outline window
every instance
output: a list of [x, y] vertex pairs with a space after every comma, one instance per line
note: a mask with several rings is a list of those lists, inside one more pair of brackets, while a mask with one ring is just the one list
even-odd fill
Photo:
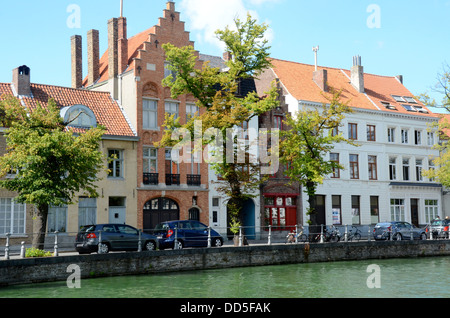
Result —
[[219, 207], [220, 198], [216, 197], [212, 199], [212, 206], [215, 207]]
[[390, 202], [391, 217], [391, 221], [405, 221], [405, 212], [404, 199], [391, 199]]
[[[434, 170], [435, 168], [434, 162], [433, 159], [429, 159], [428, 164], [429, 171], [430, 170]], [[428, 180], [432, 182], [435, 180], [432, 178], [431, 178]]]
[[376, 129], [374, 125], [367, 125], [367, 141], [376, 141]]
[[186, 107], [186, 122], [187, 122], [193, 117], [197, 115], [198, 117], [199, 113], [199, 107], [193, 104], [187, 104]]
[[274, 116], [274, 128], [276, 128], [280, 130], [282, 130], [283, 126], [283, 117], [281, 116]]
[[370, 210], [371, 224], [375, 224], [379, 222], [379, 197], [377, 196], [370, 196]]
[[360, 224], [360, 196], [351, 195], [352, 207], [352, 223], [353, 225]]
[[368, 158], [368, 164], [369, 180], [377, 180], [377, 157], [372, 155], [369, 155]]
[[165, 167], [166, 181], [166, 185], [180, 185], [179, 165], [174, 159], [172, 156], [172, 149], [165, 149]]
[[359, 170], [358, 159], [358, 155], [352, 154], [350, 156], [350, 178], [353, 179], [359, 179]]
[[415, 145], [420, 145], [422, 144], [421, 135], [421, 131], [417, 130], [416, 129], [414, 133], [415, 141]]
[[48, 212], [47, 229], [49, 233], [54, 233], [55, 231], [62, 232], [66, 232], [67, 226], [67, 206], [65, 205], [63, 206], [49, 206]]
[[61, 107], [60, 114], [64, 121], [68, 126], [85, 128], [96, 127], [97, 125], [97, 121], [95, 115], [91, 109], [84, 105], [75, 105], [71, 106]]
[[406, 102], [414, 104], [417, 104], [417, 102], [414, 98], [405, 96], [402, 98], [404, 98]]
[[165, 102], [165, 112], [172, 116], [173, 115], [175, 115], [175, 119], [179, 117], [179, 103], [175, 102]]
[[403, 159], [402, 163], [403, 163], [402, 169], [403, 173], [403, 180], [405, 181], [409, 181], [410, 179], [409, 175], [410, 171], [409, 163], [409, 159]]
[[123, 165], [123, 152], [122, 150], [118, 150], [110, 149], [112, 150], [108, 150], [108, 154], [109, 162], [108, 166], [109, 168], [108, 177], [115, 178], [119, 178], [123, 177], [123, 173], [122, 169]]
[[0, 198], [0, 234], [4, 234], [8, 233], [15, 234], [25, 234], [26, 206], [23, 204], [16, 203], [13, 198]]
[[395, 101], [400, 102], [406, 102], [406, 100], [401, 96], [396, 95], [392, 95], [392, 97], [393, 97]]
[[340, 225], [342, 221], [341, 212], [341, 196], [339, 195], [332, 195], [332, 219], [333, 225]]
[[169, 69], [170, 64], [169, 62], [165, 62], [164, 65], [164, 78], [168, 77], [168, 76], [172, 75], [173, 79], [174, 82], [175, 80], [177, 76], [177, 75], [176, 71], [173, 71]]
[[[338, 164], [339, 164], [339, 154], [337, 153], [330, 153], [330, 161], [335, 163]], [[334, 168], [333, 169], [332, 176], [330, 177], [335, 178], [340, 178], [340, 169], [336, 167]]]
[[146, 129], [155, 129], [158, 127], [157, 120], [157, 101], [155, 100], [144, 99], [143, 102], [143, 128]]
[[402, 104], [402, 107], [406, 110], [412, 112], [417, 112], [417, 109], [413, 106], [406, 104]]
[[152, 147], [144, 147], [143, 150], [143, 172], [146, 173], [156, 173], [158, 172], [157, 155], [157, 149]]
[[388, 142], [393, 143], [395, 142], [395, 128], [390, 127], [390, 128], [387, 129], [388, 141]]
[[438, 216], [438, 200], [425, 200], [425, 218], [426, 223], [429, 223]]
[[396, 158], [394, 157], [390, 157], [389, 160], [389, 174], [390, 180], [397, 180], [396, 165]]
[[428, 146], [433, 146], [434, 144], [434, 133], [432, 132], [427, 132], [427, 142]]
[[357, 124], [355, 123], [349, 123], [348, 126], [348, 138], [352, 140], [357, 140], [358, 137], [357, 132]]
[[419, 181], [423, 181], [422, 171], [423, 167], [423, 160], [419, 159], [416, 159], [416, 180]]
[[408, 130], [404, 129], [402, 129], [401, 132], [401, 141], [403, 144], [407, 144], [408, 142]]
[[331, 130], [331, 136], [338, 136], [339, 132], [339, 128], [337, 125], [335, 128], [334, 126]]
[[96, 224], [96, 223], [97, 202], [96, 198], [92, 198], [80, 197], [79, 203], [78, 206], [78, 215], [79, 227], [86, 225], [89, 225]]

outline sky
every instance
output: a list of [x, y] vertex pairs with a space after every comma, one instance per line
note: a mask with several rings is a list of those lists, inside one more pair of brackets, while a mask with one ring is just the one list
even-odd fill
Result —
[[[364, 72], [388, 76], [403, 75], [405, 86], [414, 94], [428, 93], [440, 102], [442, 95], [433, 91], [439, 75], [446, 63], [450, 63], [450, 0], [301, 0], [175, 0], [176, 10], [180, 12], [197, 50], [204, 54], [222, 56], [223, 48], [214, 36], [214, 31], [234, 24], [235, 17], [245, 19], [248, 12], [261, 23], [266, 23], [269, 27], [266, 38], [271, 42], [271, 57], [314, 65], [313, 47], [319, 46], [318, 65], [346, 69], [351, 69], [353, 56], [361, 55]], [[87, 68], [87, 52], [86, 35], [89, 29], [100, 30], [100, 50], [102, 55], [107, 47], [107, 20], [120, 15], [120, 0], [32, 0], [10, 1], [2, 0], [0, 8], [0, 82], [10, 83], [13, 69], [24, 64], [31, 68], [31, 82], [63, 86], [71, 86], [70, 36], [77, 34], [83, 36], [84, 76]], [[166, 6], [166, 0], [124, 0], [123, 14], [127, 19], [129, 37], [155, 25]]]

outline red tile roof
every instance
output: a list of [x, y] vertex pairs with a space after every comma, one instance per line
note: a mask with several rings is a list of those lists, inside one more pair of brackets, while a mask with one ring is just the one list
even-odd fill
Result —
[[[350, 71], [327, 67], [318, 67], [319, 70], [323, 69], [327, 70], [328, 80], [328, 85], [334, 88], [342, 91], [342, 102], [348, 102], [348, 106], [371, 110], [379, 110], [393, 113], [412, 114], [431, 117], [438, 117], [417, 100], [417, 104], [410, 104], [406, 102], [397, 102], [391, 95], [413, 97], [415, 96], [395, 77], [375, 75], [366, 73], [364, 75], [364, 81], [365, 93], [359, 93], [352, 85], [350, 79]], [[312, 79], [314, 70], [314, 65], [304, 64], [276, 59], [272, 59], [273, 70], [277, 76], [292, 96], [298, 100], [322, 103], [326, 103], [327, 99], [323, 97], [330, 93], [324, 93]], [[423, 111], [408, 111], [401, 104], [408, 104], [411, 106], [421, 107]], [[393, 108], [386, 108], [381, 102], [388, 102]]]
[[[78, 105], [83, 105], [92, 110], [95, 115], [97, 123], [106, 127], [106, 135], [115, 136], [134, 137], [135, 135], [126, 118], [116, 101], [114, 101], [108, 92], [100, 92], [49, 85], [35, 84], [31, 84], [32, 97], [21, 96], [22, 102], [32, 110], [36, 107], [37, 103], [43, 106], [48, 104], [49, 99], [53, 99], [59, 107]], [[0, 99], [3, 94], [8, 95], [13, 95], [10, 84], [0, 83]]]

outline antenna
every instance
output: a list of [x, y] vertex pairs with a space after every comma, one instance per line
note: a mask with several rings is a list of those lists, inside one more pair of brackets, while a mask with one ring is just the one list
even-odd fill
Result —
[[120, 0], [120, 17], [123, 17], [123, 0]]
[[317, 60], [317, 56], [319, 48], [319, 46], [315, 46], [317, 47], [313, 47], [313, 51], [315, 55], [315, 71], [317, 71], [317, 67], [318, 65]]

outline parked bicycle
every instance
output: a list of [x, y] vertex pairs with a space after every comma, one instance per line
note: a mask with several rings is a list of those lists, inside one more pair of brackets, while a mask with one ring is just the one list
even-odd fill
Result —
[[290, 243], [301, 242], [303, 243], [308, 241], [308, 239], [307, 235], [303, 233], [303, 228], [301, 225], [300, 230], [297, 234], [296, 231], [296, 230], [291, 231], [287, 236], [286, 239], [287, 237], [286, 243]]
[[356, 226], [352, 226], [352, 230], [350, 230], [347, 234], [347, 240], [350, 241], [354, 240], [357, 241], [361, 240], [361, 232]]
[[314, 241], [318, 242], [321, 241], [321, 235], [323, 235], [323, 241], [326, 242], [339, 242], [340, 240], [341, 235], [339, 230], [334, 226], [334, 225], [330, 227], [330, 230], [328, 230], [326, 226], [323, 230], [323, 234], [319, 234], [315, 237]]

